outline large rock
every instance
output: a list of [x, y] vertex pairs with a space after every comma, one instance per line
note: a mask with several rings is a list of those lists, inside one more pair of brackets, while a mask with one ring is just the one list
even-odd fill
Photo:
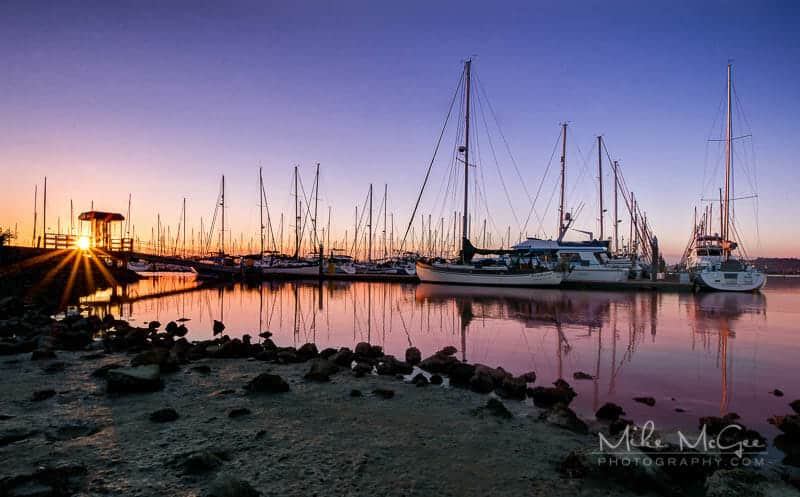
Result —
[[[485, 394], [493, 391], [495, 387], [494, 381], [490, 375], [484, 371], [478, 371], [471, 376], [468, 381], [468, 385], [470, 389], [476, 392]], [[450, 378], [451, 384], [454, 384], [452, 374]], [[459, 385], [459, 383], [455, 383], [455, 385]], [[454, 368], [456, 371], [458, 368]], [[457, 366], [462, 366], [461, 364]]]
[[620, 406], [611, 402], [607, 402], [596, 411], [595, 416], [598, 420], [605, 421], [613, 421], [618, 420], [620, 416], [625, 414], [624, 409]]
[[796, 400], [795, 400], [789, 404], [791, 408], [796, 412], [794, 413], [800, 414], [800, 399]]
[[185, 474], [196, 475], [210, 472], [215, 470], [222, 466], [224, 462], [228, 460], [227, 454], [220, 451], [203, 450], [186, 456], [185, 460], [181, 461], [179, 465]]
[[220, 321], [216, 320], [213, 320], [213, 328], [212, 326], [213, 335], [218, 335], [222, 333], [225, 329], [225, 325]]
[[413, 373], [413, 367], [406, 362], [400, 361], [391, 355], [387, 355], [378, 360], [376, 370], [379, 375], [395, 375], [399, 374], [406, 375]]
[[251, 393], [279, 393], [288, 392], [290, 389], [289, 384], [277, 375], [266, 373], [262, 373], [247, 383], [244, 389]]
[[503, 398], [518, 400], [524, 400], [526, 396], [527, 383], [523, 380], [519, 378], [507, 377], [501, 381], [500, 385], [496, 387], [495, 392], [498, 395]]
[[179, 415], [175, 409], [171, 408], [164, 408], [156, 411], [150, 414], [149, 419], [154, 422], [159, 423], [163, 423], [176, 421], [179, 417]]
[[319, 352], [315, 344], [313, 343], [306, 343], [299, 348], [296, 353], [298, 361], [303, 362], [310, 360], [318, 356]]
[[162, 386], [159, 366], [153, 364], [135, 367], [114, 369], [106, 371], [107, 392], [120, 393], [152, 392], [159, 390]]
[[342, 367], [350, 368], [353, 360], [354, 354], [349, 348], [344, 347], [339, 349], [340, 350], [330, 357], [330, 360]]
[[[476, 371], [476, 367], [474, 365], [458, 362], [453, 364], [448, 373], [451, 386], [467, 387], [471, 387], [472, 379], [475, 375]], [[492, 383], [492, 389], [495, 387]], [[488, 393], [487, 391], [482, 393]]]
[[419, 349], [415, 347], [409, 347], [405, 353], [405, 359], [407, 363], [413, 366], [418, 365], [421, 361], [421, 353]]
[[340, 368], [335, 363], [329, 360], [321, 358], [317, 358], [312, 361], [309, 371], [305, 376], [305, 379], [322, 382], [326, 382], [330, 380], [330, 376], [338, 372]]
[[448, 355], [437, 352], [437, 353], [423, 360], [419, 364], [420, 368], [431, 373], [448, 374], [454, 365], [461, 363], [455, 356]]
[[792, 415], [778, 416], [774, 417], [775, 426], [789, 437], [795, 439], [797, 443], [800, 443], [800, 414], [790, 414]]
[[32, 496], [45, 497], [58, 497], [78, 494], [85, 484], [86, 466], [77, 463], [54, 466], [40, 466], [31, 472], [20, 473], [0, 479], [0, 495], [12, 497]]
[[537, 387], [528, 390], [529, 395], [533, 398], [534, 403], [537, 407], [548, 408], [560, 403], [568, 406], [577, 394], [570, 386], [569, 384], [562, 380], [557, 380], [554, 387]]

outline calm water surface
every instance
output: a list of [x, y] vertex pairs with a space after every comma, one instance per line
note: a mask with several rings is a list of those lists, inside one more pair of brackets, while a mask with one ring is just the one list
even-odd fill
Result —
[[[277, 345], [298, 345], [314, 341], [320, 348], [350, 346], [362, 341], [384, 346], [384, 351], [402, 358], [407, 347], [414, 345], [426, 356], [447, 345], [457, 346], [461, 360], [502, 367], [516, 374], [533, 370], [538, 374], [537, 384], [547, 384], [562, 376], [580, 393], [571, 406], [580, 414], [588, 417], [607, 400], [622, 405], [634, 421], [654, 420], [657, 427], [696, 428], [698, 416], [737, 412], [745, 424], [771, 437], [777, 431], [765, 421], [768, 416], [789, 412], [788, 402], [800, 397], [797, 366], [800, 355], [800, 280], [772, 278], [762, 294], [705, 294], [503, 289], [355, 282], [267, 282], [260, 286], [237, 285], [205, 287], [191, 275], [160, 275], [127, 287], [121, 300], [105, 291], [84, 300], [98, 313], [110, 312], [134, 323], [188, 318], [189, 339], [211, 339], [213, 319], [224, 321], [229, 336], [252, 335], [256, 340], [259, 331], [270, 330]], [[656, 407], [648, 407], [631, 401], [634, 396], [655, 396]], [[578, 370], [595, 376], [594, 380], [572, 380]], [[787, 393], [781, 399], [769, 393], [776, 387]]]

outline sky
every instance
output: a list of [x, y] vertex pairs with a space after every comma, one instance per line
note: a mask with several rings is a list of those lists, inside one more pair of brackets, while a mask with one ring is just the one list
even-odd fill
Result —
[[[334, 241], [352, 236], [355, 206], [362, 212], [370, 182], [375, 186], [376, 232], [385, 183], [398, 238], [407, 224], [466, 59], [471, 56], [483, 113], [473, 117], [473, 127], [490, 129], [473, 150], [479, 198], [473, 202], [472, 236], [477, 238], [484, 218], [495, 242], [506, 234], [552, 236], [557, 222], [553, 201], [558, 155], [547, 168], [563, 122], [568, 122], [567, 207], [579, 214], [575, 228], [598, 233], [596, 137], [602, 134], [611, 157], [619, 161], [628, 186], [634, 191], [668, 258], [679, 257], [691, 233], [692, 211], [722, 183], [719, 155], [722, 117], [727, 63], [732, 59], [736, 100], [734, 135], [753, 135], [735, 142], [735, 195], [759, 197], [736, 202], [736, 221], [750, 256], [800, 256], [796, 227], [800, 206], [794, 199], [800, 183], [797, 117], [800, 112], [800, 36], [795, 32], [800, 6], [789, 2], [414, 2], [200, 2], [163, 1], [73, 2], [7, 1], [0, 3], [0, 167], [0, 227], [18, 230], [20, 244], [31, 241], [35, 187], [48, 178], [47, 230], [67, 232], [70, 199], [78, 212], [94, 208], [125, 213], [131, 195], [131, 222], [140, 238], [148, 239], [158, 216], [175, 232], [185, 196], [189, 228], [196, 230], [213, 216], [222, 173], [226, 178], [226, 224], [231, 238], [257, 241], [259, 221], [258, 167], [262, 167], [268, 201], [277, 236], [279, 213], [286, 212], [286, 238], [293, 222], [292, 173], [297, 164], [308, 196], [317, 162], [320, 166], [319, 225], [326, 226], [329, 207]], [[457, 108], [451, 118], [419, 212], [447, 225], [463, 201], [453, 191], [452, 149], [458, 142]], [[607, 166], [604, 173], [606, 207], [610, 208], [612, 179]], [[524, 224], [534, 196], [536, 215]]]

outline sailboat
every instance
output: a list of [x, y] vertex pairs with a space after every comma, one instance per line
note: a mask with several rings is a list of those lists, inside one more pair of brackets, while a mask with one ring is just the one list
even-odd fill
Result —
[[565, 211], [566, 142], [567, 130], [567, 123], [562, 123], [561, 181], [558, 228], [558, 236], [556, 240], [544, 240], [536, 238], [528, 238], [512, 247], [520, 254], [527, 254], [544, 258], [559, 266], [568, 268], [563, 278], [564, 282], [585, 283], [611, 283], [627, 281], [631, 265], [611, 264], [610, 251], [610, 242], [603, 239], [603, 226], [602, 222], [604, 213], [602, 187], [602, 137], [598, 137], [599, 178], [600, 182], [600, 220], [601, 232], [599, 240], [594, 240], [592, 232], [586, 232], [591, 240], [574, 242], [564, 240], [565, 235], [572, 225], [574, 219], [570, 213]]
[[758, 290], [766, 284], [766, 274], [745, 261], [734, 256], [733, 252], [738, 248], [737, 242], [732, 240], [731, 199], [732, 119], [731, 99], [732, 77], [732, 65], [727, 65], [727, 116], [725, 145], [725, 168], [724, 195], [721, 199], [721, 233], [707, 234], [705, 229], [701, 230], [695, 225], [693, 243], [688, 252], [687, 261], [687, 269], [693, 274], [695, 283], [699, 288], [716, 291], [726, 291], [745, 292]]
[[416, 261], [416, 273], [421, 282], [474, 285], [529, 287], [560, 285], [564, 274], [545, 267], [534, 255], [524, 258], [506, 257], [488, 260], [486, 264], [474, 264], [472, 260], [475, 254], [507, 256], [517, 253], [513, 250], [491, 249], [476, 249], [468, 239], [469, 166], [470, 110], [471, 59], [467, 59], [464, 70], [465, 126], [464, 144], [457, 149], [463, 155], [464, 173], [464, 206], [462, 224], [462, 245], [458, 262], [425, 262], [420, 260]]

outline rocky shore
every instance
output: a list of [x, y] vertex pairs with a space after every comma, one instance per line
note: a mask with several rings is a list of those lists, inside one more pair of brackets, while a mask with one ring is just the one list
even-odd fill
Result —
[[[577, 393], [562, 379], [551, 385], [537, 385], [535, 371], [516, 377], [497, 367], [460, 362], [453, 347], [425, 354], [412, 347], [400, 358], [387, 355], [377, 346], [360, 342], [356, 347], [318, 350], [314, 343], [291, 348], [274, 343], [269, 335], [229, 339], [223, 323], [214, 322], [215, 339], [192, 343], [187, 323], [154, 323], [137, 328], [122, 320], [74, 315], [57, 322], [40, 309], [7, 297], [0, 300], [0, 459], [0, 496], [125, 495], [157, 496], [356, 495], [371, 496], [572, 495], [800, 495], [797, 473], [792, 466], [772, 463], [757, 469], [743, 463], [749, 457], [718, 450], [715, 465], [698, 464], [689, 459], [706, 455], [695, 451], [675, 456], [674, 436], [662, 434], [667, 445], [599, 453], [598, 433], [613, 441], [626, 433], [638, 436], [642, 429], [625, 419], [624, 406], [604, 405], [592, 420], [580, 419], [568, 406]], [[794, 465], [800, 452], [800, 401], [787, 402], [787, 413], [772, 420], [783, 434], [773, 442], [787, 454], [787, 462]], [[705, 418], [698, 423], [729, 445], [754, 440], [763, 447], [767, 441], [751, 430], [725, 430], [738, 419], [732, 414], [722, 418]], [[678, 461], [673, 466], [652, 463], [669, 456]]]

